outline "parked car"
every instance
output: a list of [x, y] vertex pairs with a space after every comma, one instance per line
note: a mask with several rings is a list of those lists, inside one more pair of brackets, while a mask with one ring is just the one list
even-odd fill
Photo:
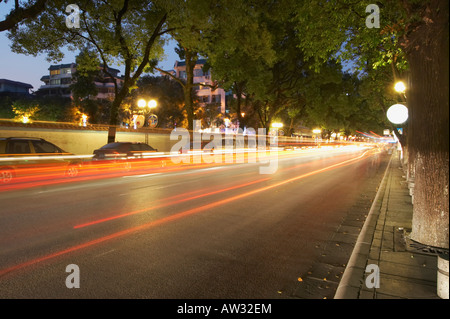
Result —
[[59, 147], [41, 138], [21, 137], [8, 137], [6, 138], [0, 138], [0, 184], [4, 183], [8, 183], [19, 177], [37, 177], [41, 176], [54, 177], [61, 173], [62, 176], [73, 177], [77, 176], [82, 163], [74, 154], [64, 151]]
[[134, 142], [114, 142], [105, 145], [98, 149], [94, 151], [93, 160], [109, 160], [132, 159], [145, 158], [150, 156], [158, 150], [145, 143]]
[[132, 169], [136, 170], [141, 169], [147, 169], [154, 166], [156, 164], [158, 167], [165, 166], [166, 161], [160, 158], [159, 155], [158, 150], [145, 143], [135, 142], [113, 142], [105, 145], [98, 149], [94, 150], [92, 163], [99, 169], [117, 168], [120, 170], [130, 171]]

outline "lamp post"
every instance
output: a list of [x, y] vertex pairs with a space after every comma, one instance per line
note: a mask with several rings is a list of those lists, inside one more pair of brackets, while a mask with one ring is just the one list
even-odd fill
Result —
[[394, 90], [403, 96], [405, 100], [405, 102], [401, 102], [393, 105], [387, 110], [387, 117], [390, 122], [394, 124], [403, 124], [408, 118], [408, 110], [406, 106], [403, 104], [406, 104], [406, 85], [401, 81], [397, 81], [394, 86]]
[[[138, 107], [143, 111], [145, 118], [146, 118], [149, 112], [153, 109], [157, 107], [157, 103], [156, 100], [152, 99], [147, 102], [145, 99], [139, 99], [137, 105], [138, 103]], [[147, 109], [148, 107], [148, 111]], [[145, 119], [144, 120], [145, 122]]]
[[[405, 100], [405, 102], [398, 103], [390, 106], [386, 113], [388, 120], [392, 123], [398, 125], [405, 123], [407, 120], [409, 115], [408, 112], [408, 108], [403, 104], [406, 104], [406, 85], [401, 81], [395, 82], [394, 89], [395, 91], [402, 95]], [[403, 128], [400, 132], [398, 127], [396, 131], [394, 128], [394, 135], [397, 140], [397, 150], [399, 154], [400, 160], [404, 160], [404, 148], [406, 141], [403, 132]], [[408, 172], [408, 179], [410, 179], [409, 174], [409, 169]]]
[[[156, 100], [152, 99], [147, 102], [145, 99], [142, 99], [138, 100], [138, 107], [143, 111], [144, 115], [144, 126], [147, 124], [145, 124], [147, 117], [148, 113], [150, 113], [151, 109], [156, 108], [157, 104]], [[151, 117], [152, 119], [152, 123], [156, 123], [152, 127], [156, 126], [157, 122], [157, 116], [153, 114], [151, 114], [149, 118], [149, 121]], [[148, 131], [146, 131], [145, 134], [145, 143], [148, 144]], [[146, 125], [150, 126], [150, 123]]]
[[[406, 107], [406, 85], [401, 81], [397, 81], [394, 86], [394, 90], [403, 96], [405, 100], [405, 102], [401, 102], [393, 105], [388, 109], [386, 114], [388, 119], [391, 123], [399, 125], [405, 123], [407, 120], [409, 115], [408, 112], [408, 108]], [[398, 134], [394, 134], [399, 138], [401, 144], [404, 142], [399, 136]]]
[[279, 132], [279, 130], [283, 128], [283, 123], [279, 122], [273, 122], [271, 125], [273, 134], [276, 136], [278, 136]]
[[87, 118], [89, 117], [85, 114], [82, 114], [82, 126], [86, 127], [87, 123]]
[[402, 96], [405, 100], [406, 102], [406, 92], [407, 88], [403, 81], [397, 81], [394, 85], [394, 90]]
[[313, 134], [314, 140], [314, 142], [317, 146], [319, 142], [319, 139], [321, 139], [322, 130], [318, 128], [314, 129], [313, 128], [312, 132], [314, 135]]
[[313, 128], [312, 133], [314, 134], [316, 141], [319, 137], [319, 136], [321, 137], [322, 130], [318, 128], [314, 129]]

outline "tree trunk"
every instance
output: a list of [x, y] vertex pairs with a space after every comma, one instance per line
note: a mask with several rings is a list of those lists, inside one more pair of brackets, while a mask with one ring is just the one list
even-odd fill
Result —
[[186, 74], [186, 84], [184, 87], [185, 104], [185, 108], [187, 113], [188, 125], [188, 129], [191, 130], [193, 129], [194, 113], [194, 109], [193, 94], [192, 90], [193, 88], [194, 70], [197, 60], [197, 54], [184, 47], [185, 54]]
[[236, 106], [237, 118], [239, 123], [239, 127], [242, 129], [243, 129], [245, 125], [241, 110], [242, 98], [244, 83], [242, 82], [234, 82], [234, 86], [236, 97]]
[[108, 138], [107, 143], [111, 143], [115, 142], [116, 132], [116, 127], [118, 123], [118, 116], [121, 103], [125, 98], [127, 94], [128, 90], [128, 86], [124, 85], [119, 91], [116, 95], [110, 109], [110, 124], [108, 132]]
[[431, 0], [423, 12], [422, 19], [424, 23], [414, 29], [407, 37], [409, 46], [406, 51], [411, 73], [411, 87], [408, 92], [408, 106], [410, 115], [408, 135], [408, 142], [410, 165], [414, 165], [414, 189], [412, 230], [411, 239], [426, 245], [448, 249], [449, 245], [449, 112], [449, 59], [448, 0]]

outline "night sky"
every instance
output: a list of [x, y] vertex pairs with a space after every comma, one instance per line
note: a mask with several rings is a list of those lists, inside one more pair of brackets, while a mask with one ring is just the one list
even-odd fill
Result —
[[[40, 80], [43, 75], [48, 75], [49, 73], [48, 69], [51, 64], [62, 64], [75, 62], [75, 57], [79, 52], [75, 52], [65, 51], [66, 55], [62, 61], [54, 63], [48, 62], [46, 59], [46, 55], [39, 55], [36, 57], [13, 53], [10, 48], [11, 42], [7, 37], [8, 31], [0, 32], [0, 78], [32, 84], [33, 87], [32, 91], [37, 91], [44, 83]], [[174, 63], [179, 57], [174, 51], [175, 44], [172, 41], [166, 48], [165, 53], [167, 57], [165, 60], [160, 62], [158, 66], [166, 70], [173, 69]], [[6, 14], [10, 12], [10, 7], [14, 5], [14, 1], [10, 1], [5, 5], [3, 2], [0, 6], [0, 19], [3, 20]], [[121, 67], [111, 66], [122, 71], [119, 75], [123, 75], [123, 70]], [[155, 75], [159, 75], [158, 71]]]

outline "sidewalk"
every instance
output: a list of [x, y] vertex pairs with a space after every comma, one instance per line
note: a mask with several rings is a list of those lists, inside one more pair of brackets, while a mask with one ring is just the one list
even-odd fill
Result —
[[[440, 299], [437, 293], [437, 256], [433, 254], [411, 249], [408, 243], [407, 236], [411, 230], [413, 208], [410, 193], [398, 155], [395, 153], [392, 157], [373, 204], [336, 292], [334, 299]], [[373, 288], [376, 268], [379, 270], [379, 288]]]

